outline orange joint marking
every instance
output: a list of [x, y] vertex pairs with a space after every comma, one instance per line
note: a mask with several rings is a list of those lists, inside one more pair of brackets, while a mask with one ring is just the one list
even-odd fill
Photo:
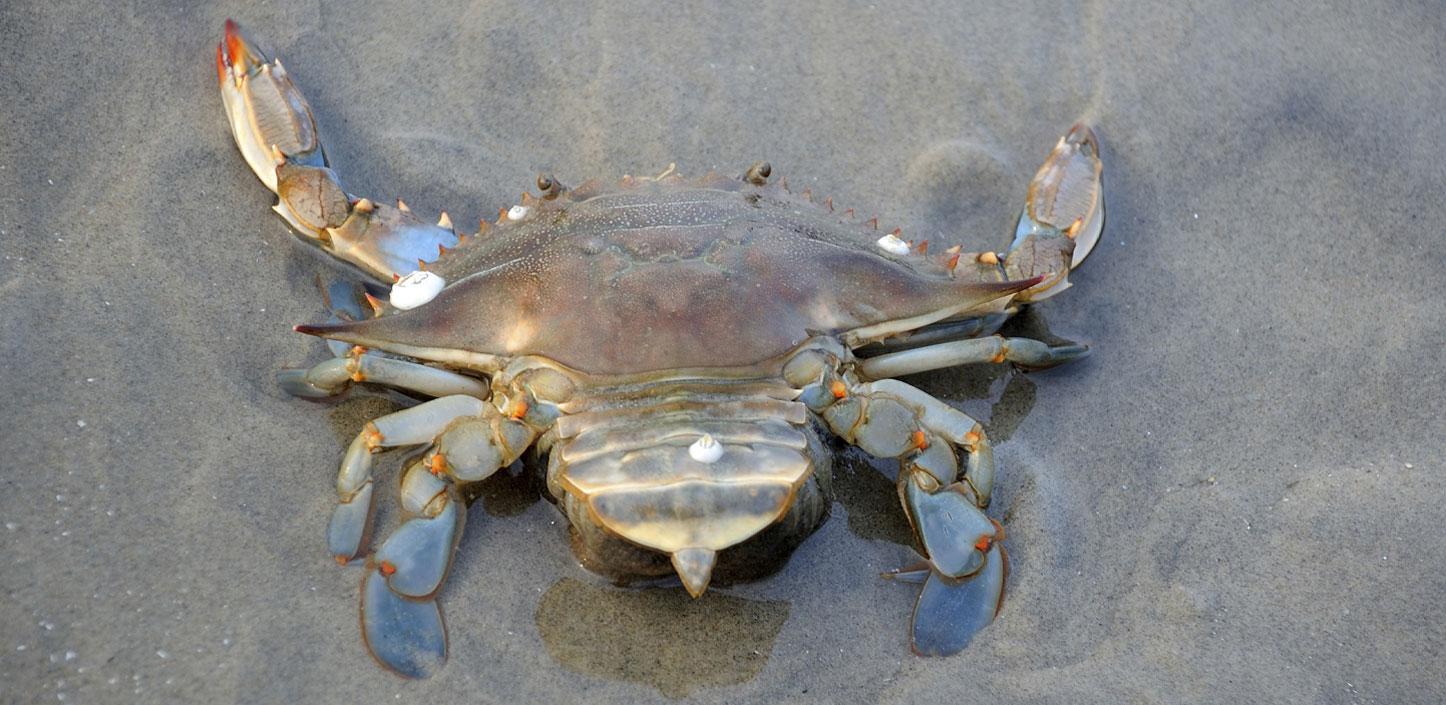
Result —
[[992, 545], [992, 537], [986, 536], [980, 536], [974, 545], [974, 549], [982, 553], [988, 552]]
[[998, 256], [993, 252], [982, 252], [977, 257], [977, 261], [983, 264], [993, 265], [997, 265], [999, 262]]
[[354, 382], [363, 382], [367, 380], [365, 374], [362, 370], [358, 358], [351, 358], [345, 367], [348, 371], [350, 380]]
[[344, 554], [336, 554], [334, 558], [338, 565], [344, 566], [348, 564], [350, 559]]
[[960, 254], [956, 252], [946, 261], [946, 266], [951, 272], [956, 269], [960, 260]]
[[381, 433], [373, 426], [369, 425], [363, 432], [366, 436], [366, 445], [369, 451], [374, 451], [382, 445], [384, 439]]
[[438, 246], [438, 259], [444, 256], [448, 253], [448, 249], [443, 245], [439, 243]]
[[830, 390], [835, 399], [841, 400], [848, 396], [847, 387], [841, 380], [834, 380], [830, 386]]
[[514, 405], [510, 415], [511, 419], [520, 419], [525, 416], [529, 408], [528, 403], [523, 399], [519, 399]]
[[983, 437], [981, 433], [977, 431], [972, 430], [965, 434], [964, 440], [970, 447], [977, 446]]
[[1082, 218], [1076, 218], [1070, 226], [1069, 226], [1063, 231], [1066, 237], [1072, 240], [1075, 239], [1082, 224], [1083, 220]]
[[382, 575], [388, 577], [396, 573], [396, 566], [388, 561], [382, 561], [379, 566], [379, 570]]
[[913, 434], [913, 443], [916, 448], [920, 450], [927, 449], [930, 445], [926, 434], [921, 430], [916, 430]]
[[429, 470], [435, 477], [445, 473], [448, 468], [444, 453], [438, 452], [431, 456], [429, 463]]
[[1008, 348], [1006, 344], [1001, 344], [1000, 350], [990, 361], [994, 363], [1001, 363], [1005, 361]]
[[355, 345], [350, 349], [349, 354], [354, 357], [359, 357], [365, 354], [368, 350], [363, 346], [359, 345]]

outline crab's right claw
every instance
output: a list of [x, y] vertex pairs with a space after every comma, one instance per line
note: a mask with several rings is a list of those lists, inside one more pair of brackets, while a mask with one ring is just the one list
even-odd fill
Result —
[[255, 44], [243, 35], [237, 23], [227, 19], [223, 40], [217, 46], [217, 70], [227, 114], [233, 135], [245, 159], [260, 179], [273, 191], [277, 191], [277, 168], [288, 158], [294, 162], [323, 168], [326, 164], [309, 106], [294, 85], [279, 61], [270, 60]]
[[235, 22], [228, 20], [216, 56], [218, 76], [228, 121], [237, 145], [252, 170], [279, 198], [274, 209], [301, 234], [332, 255], [353, 264], [386, 283], [419, 269], [419, 261], [431, 263], [460, 240], [445, 212], [435, 225], [412, 214], [399, 200], [396, 208], [346, 194], [336, 173], [329, 166], [310, 107], [278, 60], [273, 60], [245, 37]]

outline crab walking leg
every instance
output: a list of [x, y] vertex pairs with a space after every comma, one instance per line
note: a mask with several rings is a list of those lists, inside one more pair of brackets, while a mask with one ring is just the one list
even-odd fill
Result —
[[311, 110], [279, 60], [271, 60], [243, 35], [234, 21], [226, 21], [224, 39], [217, 47], [217, 69], [222, 95], [233, 136], [244, 158], [264, 184], [279, 196], [274, 210], [297, 230], [336, 257], [352, 263], [385, 282], [418, 269], [418, 260], [431, 261], [438, 257], [441, 248], [454, 247], [459, 238], [445, 212], [435, 226], [416, 217], [399, 201], [397, 207], [379, 205], [368, 199], [351, 197], [343, 190], [324, 153]]
[[384, 448], [428, 443], [456, 419], [469, 416], [480, 416], [489, 403], [467, 395], [453, 395], [432, 400], [414, 407], [381, 417], [367, 424], [350, 445], [341, 463], [337, 479], [339, 502], [329, 525], [327, 535], [328, 551], [343, 565], [358, 555], [368, 532], [373, 507], [372, 455]]
[[877, 457], [908, 458], [912, 464], [929, 472], [941, 486], [953, 483], [957, 474], [957, 460], [951, 446], [960, 446], [968, 452], [964, 479], [982, 507], [988, 505], [994, 477], [993, 450], [980, 423], [919, 389], [897, 380], [885, 379], [846, 387], [840, 399], [821, 413], [836, 434]]
[[1035, 339], [993, 335], [988, 337], [947, 342], [903, 351], [888, 353], [861, 360], [857, 367], [862, 376], [873, 379], [892, 378], [937, 369], [972, 363], [1000, 363], [1009, 362], [1024, 370], [1042, 370], [1072, 361], [1087, 354], [1088, 348], [1082, 345], [1051, 346]]
[[520, 419], [505, 415], [488, 403], [481, 414], [455, 420], [436, 437], [434, 447], [406, 469], [401, 485], [401, 504], [410, 518], [383, 542], [369, 562], [362, 590], [360, 613], [365, 643], [374, 657], [385, 666], [408, 678], [426, 677], [446, 660], [446, 625], [435, 599], [449, 571], [464, 524], [464, 506], [456, 488], [481, 480], [516, 460], [535, 438], [537, 431]]
[[485, 399], [490, 394], [487, 385], [478, 379], [450, 371], [371, 353], [356, 354], [354, 350], [343, 357], [336, 357], [319, 363], [308, 369], [282, 369], [277, 374], [278, 383], [285, 391], [293, 395], [308, 398], [325, 398], [335, 396], [347, 390], [355, 383], [369, 383], [395, 387], [433, 397], [464, 395]]
[[940, 343], [975, 338], [994, 334], [1018, 309], [1009, 309], [1002, 312], [932, 324], [923, 328], [893, 336], [866, 346], [861, 350], [866, 354], [874, 355], [916, 349]]

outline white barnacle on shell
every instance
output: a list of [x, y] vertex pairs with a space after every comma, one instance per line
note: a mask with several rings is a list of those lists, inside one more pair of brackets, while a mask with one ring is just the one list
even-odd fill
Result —
[[723, 446], [719, 443], [709, 434], [704, 434], [689, 446], [689, 455], [695, 460], [707, 464], [715, 462], [723, 456]]
[[911, 248], [909, 243], [890, 233], [881, 237], [876, 241], [876, 245], [881, 249], [892, 254], [901, 256], [908, 254]]
[[524, 218], [528, 215], [530, 209], [526, 206], [520, 205], [515, 205], [508, 210], [507, 215], [508, 219], [512, 221], [518, 221]]
[[423, 270], [417, 270], [403, 277], [392, 285], [389, 300], [391, 305], [401, 310], [410, 310], [431, 301], [443, 290], [446, 284], [444, 278], [434, 272]]

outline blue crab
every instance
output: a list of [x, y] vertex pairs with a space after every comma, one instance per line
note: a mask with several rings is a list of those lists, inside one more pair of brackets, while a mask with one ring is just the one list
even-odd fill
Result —
[[[1007, 568], [1001, 525], [986, 514], [997, 469], [981, 424], [898, 377], [971, 363], [997, 363], [1034, 371], [1074, 360], [1087, 348], [996, 335], [1000, 323], [1023, 306], [1058, 294], [1097, 240], [1104, 221], [1099, 146], [1090, 128], [1078, 124], [1059, 140], [1032, 182], [1008, 252], [933, 251], [804, 193], [794, 196], [761, 161], [738, 176], [624, 178], [617, 184], [590, 182], [570, 190], [549, 175], [492, 223], [464, 235], [444, 213], [436, 224], [418, 217], [400, 200], [395, 207], [346, 193], [327, 159], [310, 109], [279, 61], [270, 59], [229, 20], [217, 52], [218, 78], [232, 133], [248, 165], [279, 198], [274, 209], [308, 242], [391, 288], [335, 307], [349, 317], [295, 330], [329, 339], [336, 356], [310, 368], [279, 372], [282, 387], [301, 397], [330, 398], [359, 383], [397, 388], [426, 401], [367, 423], [344, 454], [336, 483], [339, 500], [327, 532], [328, 551], [339, 563], [362, 565], [360, 621], [365, 644], [379, 663], [408, 678], [429, 675], [446, 660], [446, 632], [437, 598], [462, 533], [467, 489], [534, 449], [545, 459], [546, 490], [568, 521], [583, 565], [619, 580], [675, 575], [690, 594], [700, 596], [715, 575], [748, 576], [786, 556], [821, 523], [831, 502], [828, 432], [876, 457], [898, 459], [898, 494], [924, 560], [890, 576], [922, 584], [912, 621], [912, 649], [923, 655], [955, 654], [1000, 608]], [[404, 522], [373, 551], [367, 541], [374, 500], [373, 457], [387, 448], [423, 447], [400, 478]]]

